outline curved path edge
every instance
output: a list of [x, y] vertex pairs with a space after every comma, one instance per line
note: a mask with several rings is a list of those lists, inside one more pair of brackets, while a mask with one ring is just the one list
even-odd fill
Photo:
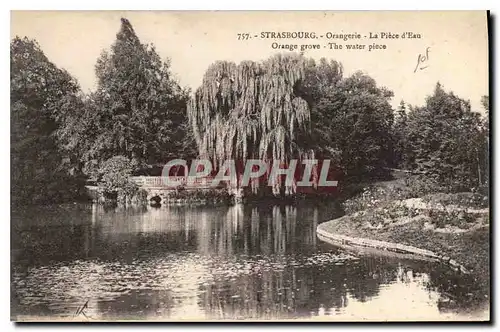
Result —
[[317, 226], [317, 235], [319, 239], [335, 246], [343, 246], [348, 245], [352, 247], [360, 247], [371, 248], [390, 251], [398, 253], [403, 253], [412, 254], [421, 257], [433, 259], [450, 265], [454, 269], [466, 274], [470, 272], [467, 269], [454, 260], [444, 256], [439, 255], [429, 250], [419, 248], [403, 244], [376, 240], [365, 238], [360, 238], [337, 234], [330, 233], [324, 229], [323, 225], [333, 221], [334, 220], [323, 223]]

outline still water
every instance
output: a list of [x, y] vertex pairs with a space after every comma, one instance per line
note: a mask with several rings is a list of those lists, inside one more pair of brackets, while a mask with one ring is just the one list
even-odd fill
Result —
[[91, 320], [267, 319], [392, 320], [465, 319], [482, 312], [488, 301], [483, 290], [475, 286], [472, 278], [461, 277], [437, 263], [405, 260], [357, 252], [349, 252], [323, 243], [315, 237], [317, 224], [336, 216], [339, 210], [333, 205], [302, 203], [298, 205], [239, 205], [227, 207], [202, 207], [118, 208], [108, 209], [93, 205], [76, 205], [31, 209], [12, 213], [12, 240], [11, 319], [29, 319], [33, 317], [73, 318], [78, 311], [78, 319]]

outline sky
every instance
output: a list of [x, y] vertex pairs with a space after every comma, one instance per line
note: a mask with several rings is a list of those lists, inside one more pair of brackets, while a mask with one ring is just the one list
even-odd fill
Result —
[[[272, 43], [287, 44], [319, 44], [322, 48], [305, 51], [305, 55], [317, 59], [324, 57], [342, 62], [346, 76], [360, 70], [374, 78], [379, 85], [387, 87], [394, 92], [393, 105], [397, 106], [401, 100], [413, 105], [422, 105], [427, 95], [431, 94], [438, 81], [448, 90], [465, 99], [470, 100], [473, 110], [481, 111], [480, 97], [488, 94], [488, 41], [486, 11], [424, 12], [321, 12], [317, 11], [301, 12], [216, 12], [116, 11], [12, 11], [11, 16], [11, 38], [16, 36], [35, 38], [49, 59], [57, 65], [69, 71], [78, 81], [85, 92], [93, 90], [96, 82], [94, 67], [97, 59], [102, 51], [110, 48], [120, 27], [120, 17], [128, 18], [142, 43], [153, 43], [162, 58], [171, 60], [171, 69], [181, 85], [196, 89], [209, 65], [218, 60], [229, 60], [238, 63], [244, 60], [262, 60], [280, 51], [272, 48]], [[264, 32], [294, 31], [315, 32], [319, 39], [313, 40], [264, 39], [253, 37]], [[327, 34], [358, 33], [364, 38], [353, 42], [366, 45], [364, 50], [347, 50], [345, 44], [353, 44], [340, 40], [326, 39]], [[405, 32], [412, 32], [422, 37], [417, 39], [368, 39], [369, 33], [381, 36], [381, 32], [401, 35]], [[387, 45], [385, 50], [365, 50], [372, 44]], [[344, 44], [343, 50], [329, 48], [329, 43]], [[248, 33], [251, 38], [247, 40], [238, 40], [238, 33]]]

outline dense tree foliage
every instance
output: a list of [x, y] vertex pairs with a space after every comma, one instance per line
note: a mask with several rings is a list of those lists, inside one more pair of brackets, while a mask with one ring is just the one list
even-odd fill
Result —
[[403, 168], [408, 168], [408, 155], [409, 151], [406, 150], [407, 144], [407, 140], [406, 131], [408, 123], [408, 112], [406, 103], [402, 99], [397, 109], [395, 114], [393, 131], [394, 147], [393, 165]]
[[302, 144], [313, 150], [318, 158], [330, 158], [334, 155], [336, 151], [332, 144], [333, 139], [332, 126], [332, 110], [318, 105], [323, 102], [328, 94], [335, 90], [337, 85], [343, 78], [343, 68], [341, 64], [333, 60], [329, 62], [325, 58], [321, 58], [318, 64], [312, 59], [308, 59], [305, 71], [305, 77], [298, 83], [296, 92], [306, 100], [311, 111], [311, 122], [310, 131], [307, 137], [301, 137]]
[[218, 62], [209, 67], [204, 77], [203, 82], [189, 105], [189, 117], [198, 146], [200, 155], [212, 158], [217, 164], [227, 159], [245, 160], [249, 158], [266, 160], [270, 159], [287, 161], [292, 157], [298, 157], [308, 151], [303, 151], [297, 139], [298, 133], [310, 127], [310, 111], [306, 101], [295, 94], [294, 87], [304, 76], [305, 58], [295, 55], [278, 55], [259, 63], [247, 61], [238, 65], [228, 62]]
[[483, 96], [482, 95], [481, 102], [481, 103], [486, 112], [489, 112], [490, 108], [489, 101], [489, 96], [485, 96], [487, 95]]
[[313, 108], [314, 120], [313, 126], [322, 138], [317, 141], [322, 143], [322, 149], [327, 152], [324, 157], [332, 158], [347, 177], [359, 179], [384, 176], [387, 171], [386, 167], [391, 165], [393, 157], [393, 138], [392, 134], [393, 118], [393, 111], [389, 102], [392, 96], [392, 92], [382, 87], [378, 87], [374, 79], [360, 72], [356, 72], [352, 76], [336, 80], [336, 83], [329, 84], [317, 100]]
[[392, 133], [393, 112], [389, 102], [393, 92], [378, 87], [373, 79], [360, 72], [344, 79], [342, 66], [338, 62], [321, 59], [319, 63], [296, 54], [274, 56], [262, 62], [244, 62], [238, 65], [225, 62], [217, 62], [209, 68], [188, 109], [189, 120], [193, 127], [200, 154], [208, 157], [219, 163], [228, 158], [242, 160], [249, 158], [286, 161], [293, 158], [317, 158], [332, 159], [345, 175], [352, 177], [366, 177], [383, 174], [392, 157], [393, 142]]
[[11, 175], [13, 204], [24, 203], [61, 201], [70, 198], [74, 193], [73, 181], [69, 181], [70, 177], [74, 180], [74, 172], [68, 158], [59, 147], [56, 133], [61, 122], [73, 108], [78, 99], [79, 87], [76, 81], [64, 70], [59, 69], [49, 61], [36, 42], [27, 38], [21, 39], [17, 37], [11, 41], [10, 49], [11, 69], [10, 78], [11, 110]]
[[404, 139], [405, 165], [409, 168], [424, 173], [442, 183], [461, 189], [480, 186], [486, 180], [488, 154], [486, 141], [488, 129], [479, 113], [471, 111], [470, 103], [447, 91], [438, 83], [433, 94], [427, 98], [425, 106], [419, 107], [414, 107], [408, 114], [405, 126], [399, 130]]
[[[296, 87], [304, 79], [308, 63], [304, 57], [296, 54], [279, 54], [261, 62], [244, 61], [238, 65], [230, 62], [217, 62], [209, 67], [203, 79], [202, 85], [197, 89], [188, 107], [188, 114], [200, 156], [211, 159], [215, 165], [220, 166], [228, 159], [236, 160], [241, 166], [248, 159], [259, 159], [270, 162], [279, 161], [286, 164], [291, 159], [314, 156], [314, 150], [303, 144], [303, 138], [310, 131], [311, 125], [310, 121], [311, 115], [307, 101], [299, 95]], [[281, 186], [278, 182], [273, 191], [279, 192]], [[242, 174], [242, 168], [237, 171]]]
[[88, 95], [82, 94], [76, 81], [65, 71], [58, 68], [47, 59], [36, 42], [28, 39], [14, 39], [11, 44], [12, 179], [13, 196], [18, 200], [32, 202], [45, 201], [59, 201], [71, 191], [67, 177], [82, 174], [98, 178], [103, 176], [102, 169], [116, 156], [122, 156], [136, 166], [133, 171], [153, 165], [163, 163], [172, 158], [188, 158], [196, 156], [194, 139], [187, 122], [186, 107], [189, 91], [182, 89], [172, 77], [168, 62], [163, 62], [153, 46], [142, 44], [136, 35], [130, 23], [123, 18], [117, 38], [109, 51], [104, 51], [96, 63], [97, 89]]
[[200, 85], [193, 94], [179, 86], [170, 71], [170, 63], [162, 60], [152, 45], [142, 44], [128, 20], [123, 19], [115, 41], [96, 61], [97, 88], [92, 92], [84, 95], [69, 73], [50, 62], [34, 40], [16, 38], [11, 41], [11, 143], [12, 197], [17, 202], [56, 202], [72, 198], [84, 186], [76, 180], [84, 176], [97, 179], [107, 192], [113, 194], [136, 189], [127, 179], [130, 175], [177, 158], [192, 159], [198, 156], [211, 159], [219, 167], [227, 158], [243, 162], [247, 159], [279, 160], [284, 163], [297, 158], [331, 159], [335, 167], [345, 175], [344, 180], [361, 181], [387, 176], [388, 169], [396, 166], [425, 174], [437, 181], [465, 189], [482, 185], [488, 182], [489, 97], [483, 96], [481, 102], [487, 114], [482, 117], [471, 109], [469, 102], [445, 91], [438, 82], [434, 92], [420, 108], [402, 102], [395, 112], [390, 105], [391, 91], [378, 85], [373, 78], [359, 71], [346, 78], [341, 63], [324, 59], [317, 61], [295, 53], [279, 54], [262, 61], [245, 61], [239, 64], [221, 60], [209, 66]]
[[99, 185], [106, 195], [117, 196], [130, 196], [136, 193], [138, 189], [137, 185], [130, 180], [130, 176], [137, 167], [135, 163], [126, 157], [122, 156], [114, 156], [101, 163], [98, 172], [97, 170], [100, 180]]
[[120, 155], [130, 159], [140, 167], [165, 162], [173, 158], [180, 158], [179, 154], [193, 154], [194, 148], [186, 144], [187, 131], [186, 106], [188, 91], [182, 89], [172, 77], [168, 62], [163, 62], [153, 46], [141, 43], [128, 20], [122, 18], [122, 24], [110, 51], [104, 51], [96, 63], [97, 89], [82, 102], [82, 110], [77, 118], [70, 119], [63, 130], [69, 149], [76, 149], [88, 175], [94, 174], [103, 162], [116, 155]]

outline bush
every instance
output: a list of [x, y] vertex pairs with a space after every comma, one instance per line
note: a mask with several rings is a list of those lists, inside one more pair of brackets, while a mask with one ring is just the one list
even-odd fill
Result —
[[227, 190], [223, 189], [196, 189], [188, 190], [183, 187], [178, 187], [177, 190], [168, 193], [166, 199], [173, 202], [177, 201], [181, 201], [184, 203], [229, 203], [233, 201], [233, 196]]
[[441, 194], [429, 195], [422, 197], [423, 201], [428, 203], [435, 204], [439, 204], [445, 206], [450, 205], [471, 208], [478, 209], [489, 208], [489, 201], [488, 196], [479, 193], [465, 192], [460, 193], [450, 194]]
[[430, 219], [432, 223], [436, 225], [437, 228], [444, 228], [448, 225], [453, 226], [464, 229], [467, 229], [471, 227], [477, 218], [477, 214], [469, 213], [464, 210], [441, 211], [435, 210], [428, 210], [427, 215]]
[[404, 199], [405, 198], [414, 198], [421, 197], [428, 194], [441, 192], [446, 189], [441, 185], [440, 185], [438, 181], [431, 177], [426, 175], [417, 176], [405, 179], [405, 183], [407, 187]]
[[139, 189], [137, 185], [133, 182], [130, 179], [131, 174], [135, 167], [134, 163], [124, 156], [116, 156], [107, 160], [99, 167], [98, 171], [100, 180], [99, 185], [104, 194], [112, 199], [113, 196], [120, 201], [124, 201], [129, 200], [136, 195]]
[[397, 200], [420, 197], [428, 194], [441, 192], [446, 189], [436, 181], [428, 176], [420, 175], [390, 181], [380, 182], [367, 186], [361, 190], [358, 190], [355, 195], [347, 199], [343, 202], [344, 210], [348, 214], [367, 209], [384, 206], [387, 202]]

